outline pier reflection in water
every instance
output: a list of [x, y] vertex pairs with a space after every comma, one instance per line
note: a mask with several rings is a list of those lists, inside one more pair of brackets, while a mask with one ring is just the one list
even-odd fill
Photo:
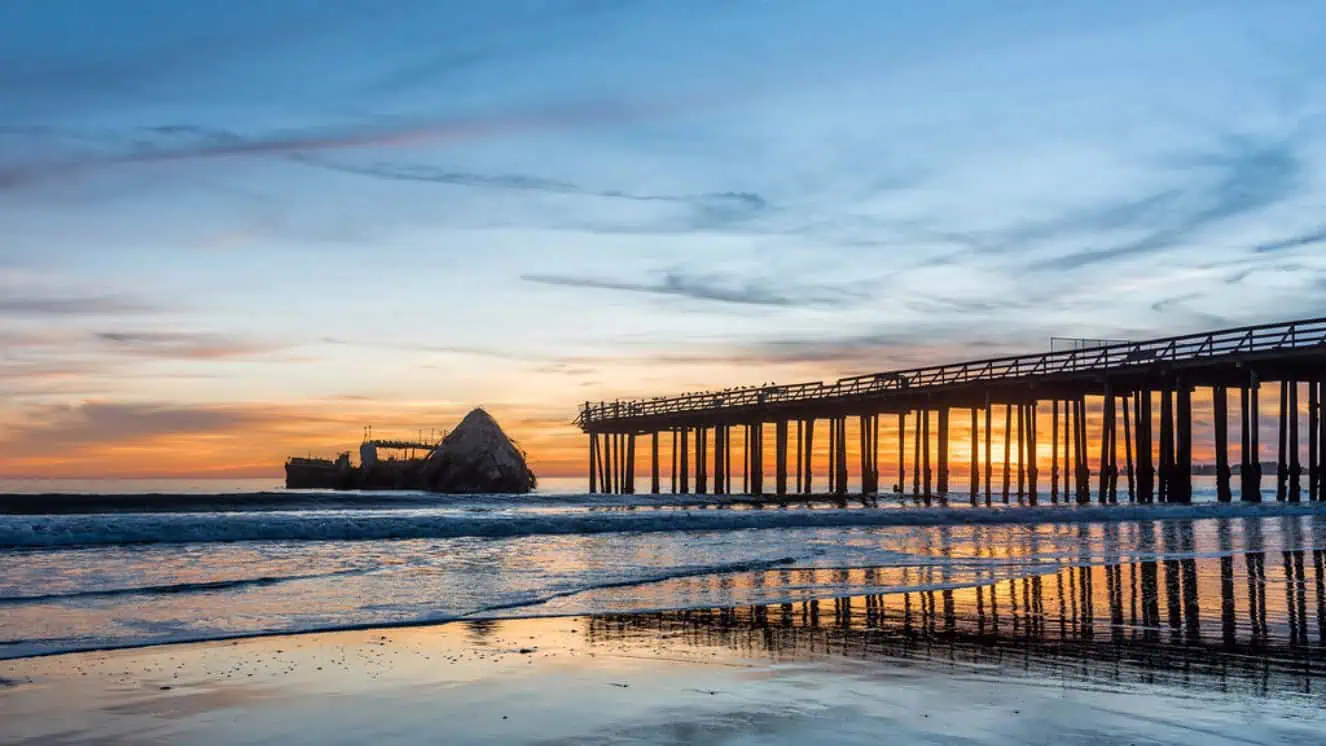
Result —
[[[1326, 551], [1312, 548], [1238, 552], [1219, 556], [1193, 555], [1191, 526], [1176, 522], [1155, 525], [1162, 544], [1158, 559], [1075, 566], [979, 586], [853, 596], [790, 603], [594, 617], [588, 632], [592, 642], [657, 641], [661, 637], [673, 645], [734, 650], [749, 656], [788, 661], [815, 655], [836, 655], [958, 670], [997, 669], [997, 673], [1123, 685], [1133, 682], [1256, 694], [1299, 693], [1320, 698], [1326, 690], [1326, 616]], [[758, 584], [797, 586], [799, 569], [761, 572]], [[866, 587], [875, 585], [877, 570], [831, 570]], [[1249, 544], [1261, 546], [1259, 521], [1242, 526]], [[1230, 539], [1229, 526], [1221, 526], [1220, 537]], [[1287, 546], [1302, 545], [1291, 536]]]

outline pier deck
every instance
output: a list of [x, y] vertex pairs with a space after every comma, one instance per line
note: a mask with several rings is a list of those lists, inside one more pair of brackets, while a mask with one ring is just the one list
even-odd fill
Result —
[[[1091, 477], [1100, 476], [1095, 495], [1102, 503], [1117, 500], [1119, 474], [1126, 476], [1128, 500], [1185, 502], [1191, 499], [1193, 391], [1209, 388], [1214, 419], [1213, 447], [1220, 500], [1230, 499], [1229, 393], [1236, 389], [1241, 437], [1240, 491], [1244, 500], [1261, 499], [1259, 403], [1262, 384], [1273, 384], [1278, 394], [1277, 498], [1300, 500], [1305, 462], [1308, 499], [1321, 499], [1321, 466], [1326, 463], [1326, 418], [1321, 418], [1322, 382], [1326, 377], [1326, 317], [1146, 340], [875, 373], [825, 382], [731, 389], [631, 401], [585, 403], [575, 422], [590, 438], [590, 491], [634, 492], [637, 437], [650, 437], [650, 492], [660, 492], [660, 433], [672, 435], [671, 491], [704, 493], [735, 494], [731, 466], [735, 430], [744, 446], [741, 494], [765, 494], [765, 424], [773, 425], [773, 493], [810, 494], [813, 487], [816, 424], [822, 420], [828, 441], [828, 492], [845, 495], [849, 479], [847, 421], [852, 419], [861, 492], [878, 492], [881, 416], [896, 417], [896, 447], [890, 448], [901, 489], [910, 466], [916, 496], [948, 495], [950, 478], [950, 420], [954, 409], [969, 411], [969, 489], [976, 501], [983, 481], [987, 504], [992, 499], [992, 431], [1002, 430], [1001, 498], [1007, 502], [1015, 469], [1018, 498], [1037, 502], [1043, 440], [1050, 440], [1051, 500], [1059, 500], [1061, 476], [1064, 499], [1091, 500]], [[1050, 424], [1049, 438], [1037, 437], [1041, 424]], [[993, 420], [994, 410], [1002, 409], [1002, 424]], [[977, 435], [984, 431], [983, 455]]]

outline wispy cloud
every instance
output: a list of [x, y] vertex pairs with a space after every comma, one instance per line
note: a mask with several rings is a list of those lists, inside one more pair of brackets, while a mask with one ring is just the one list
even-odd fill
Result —
[[244, 358], [266, 354], [279, 349], [276, 345], [258, 343], [220, 334], [168, 332], [133, 332], [114, 331], [96, 333], [95, 338], [115, 351], [150, 358], [192, 360], [215, 360]]
[[110, 296], [76, 297], [70, 296], [21, 296], [19, 297], [0, 298], [0, 315], [29, 317], [136, 314], [154, 310], [151, 306], [125, 298]]
[[[1069, 252], [1039, 265], [1045, 269], [1060, 269], [1081, 267], [1106, 261], [1175, 248], [1201, 237], [1202, 232], [1219, 224], [1260, 213], [1297, 195], [1309, 170], [1300, 146], [1289, 140], [1262, 140], [1246, 137], [1227, 137], [1219, 150], [1193, 158], [1176, 159], [1175, 170], [1185, 178], [1182, 185], [1069, 219], [1040, 226], [1043, 236], [1036, 236], [1033, 228], [1031, 237], [1047, 237], [1068, 232], [1083, 234], [1110, 231], [1137, 233], [1138, 237], [1095, 248]], [[1020, 236], [1028, 237], [1024, 228]]]
[[1316, 230], [1270, 242], [1260, 244], [1254, 247], [1254, 253], [1272, 253], [1326, 242], [1326, 228], [1321, 228]]
[[199, 125], [184, 124], [138, 130], [140, 134], [157, 136], [121, 153], [70, 156], [62, 160], [0, 166], [0, 188], [20, 186], [40, 180], [107, 166], [250, 156], [288, 156], [313, 152], [366, 148], [403, 147], [474, 140], [489, 137], [573, 128], [616, 125], [662, 116], [700, 104], [696, 101], [632, 101], [568, 102], [543, 107], [443, 119], [296, 130], [276, 133], [251, 135]]
[[132, 441], [161, 436], [225, 432], [253, 426], [268, 419], [258, 409], [244, 407], [198, 406], [152, 403], [83, 402], [77, 404], [42, 407], [30, 411], [28, 420], [22, 425], [11, 427], [0, 440], [0, 445], [28, 452], [30, 448], [26, 444], [40, 444], [41, 449], [56, 449], [81, 445]]
[[828, 307], [843, 306], [860, 300], [860, 293], [853, 288], [820, 286], [797, 286], [770, 279], [748, 279], [719, 274], [695, 274], [669, 270], [653, 281], [631, 281], [558, 274], [526, 274], [521, 277], [526, 282], [554, 286], [628, 292], [731, 304], [776, 307]]
[[494, 348], [460, 345], [437, 345], [379, 340], [359, 340], [330, 337], [324, 337], [321, 341], [329, 345], [429, 353], [463, 355], [505, 360], [526, 361], [535, 359], [529, 356]]

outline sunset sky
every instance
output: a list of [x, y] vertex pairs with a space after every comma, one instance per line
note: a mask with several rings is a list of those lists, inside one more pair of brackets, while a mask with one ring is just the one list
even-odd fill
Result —
[[1326, 313], [1326, 4], [1314, 2], [880, 2], [876, 0], [517, 0], [469, 1], [10, 0], [0, 4], [0, 476], [270, 476], [290, 454], [330, 454], [358, 443], [363, 426], [398, 436], [452, 426], [472, 405], [485, 405], [528, 451], [539, 475], [582, 475], [585, 443], [570, 424], [580, 402], [775, 381], [783, 383], [1046, 348], [1051, 335], [1134, 339]]

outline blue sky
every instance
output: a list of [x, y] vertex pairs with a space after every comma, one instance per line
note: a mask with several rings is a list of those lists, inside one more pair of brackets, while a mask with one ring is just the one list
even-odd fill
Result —
[[186, 442], [198, 465], [259, 464], [298, 443], [332, 446], [358, 437], [358, 425], [444, 427], [470, 404], [485, 403], [529, 441], [558, 451], [578, 401], [774, 380], [784, 382], [1045, 347], [1050, 335], [1136, 337], [1314, 315], [1326, 309], [1326, 76], [1319, 47], [1326, 3], [713, 1], [291, 2], [11, 0], [0, 7], [0, 437], [0, 473], [82, 473], [155, 459]]

